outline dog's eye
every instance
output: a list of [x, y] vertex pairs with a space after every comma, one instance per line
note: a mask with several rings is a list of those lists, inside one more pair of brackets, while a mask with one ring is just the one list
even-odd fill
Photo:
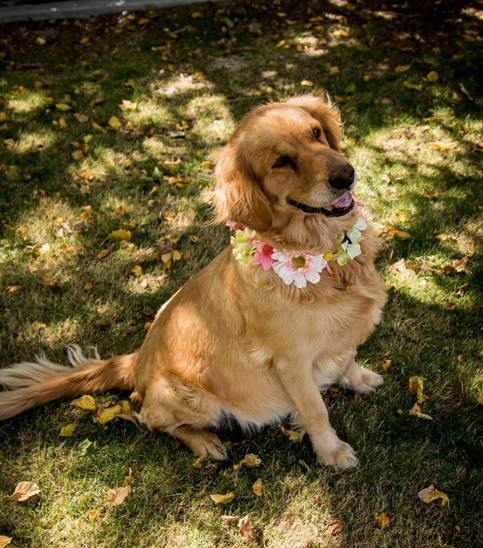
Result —
[[321, 130], [318, 128], [314, 128], [313, 131], [313, 133], [316, 139], [319, 140], [320, 140], [321, 134]]
[[293, 165], [293, 161], [287, 156], [286, 156], [281, 155], [273, 165], [272, 168], [280, 168], [284, 167], [288, 165]]

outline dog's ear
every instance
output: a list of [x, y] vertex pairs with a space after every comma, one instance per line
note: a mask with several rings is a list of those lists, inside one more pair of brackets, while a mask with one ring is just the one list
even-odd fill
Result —
[[272, 211], [269, 201], [262, 191], [258, 182], [246, 163], [237, 153], [233, 144], [227, 144], [219, 153], [216, 165], [215, 176], [217, 185], [215, 196], [216, 220], [220, 222], [231, 222], [251, 228], [257, 231], [264, 231], [271, 227], [272, 221]]
[[330, 147], [335, 151], [340, 152], [340, 144], [342, 136], [342, 122], [338, 110], [328, 101], [321, 97], [308, 94], [288, 100], [288, 104], [302, 108], [319, 121], [323, 128]]

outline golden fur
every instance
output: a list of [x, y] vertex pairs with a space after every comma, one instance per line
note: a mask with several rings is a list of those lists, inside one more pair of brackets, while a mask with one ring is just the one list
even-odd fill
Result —
[[[346, 468], [358, 462], [351, 447], [339, 439], [330, 424], [320, 390], [336, 381], [360, 393], [372, 392], [383, 383], [380, 376], [355, 364], [356, 347], [363, 342], [379, 321], [386, 294], [374, 267], [375, 245], [370, 227], [362, 244], [362, 254], [342, 268], [333, 262], [334, 276], [323, 270], [320, 282], [301, 289], [285, 284], [274, 272], [236, 262], [228, 247], [164, 304], [138, 353], [105, 360], [88, 360], [77, 354], [72, 361], [74, 370], [46, 362], [43, 374], [34, 363], [0, 370], [0, 384], [13, 390], [0, 393], [0, 419], [5, 419], [35, 405], [61, 397], [114, 388], [130, 389], [143, 404], [137, 418], [151, 429], [171, 433], [199, 455], [223, 459], [227, 452], [216, 435], [208, 430], [233, 417], [246, 427], [273, 423], [289, 415], [307, 432], [321, 463]], [[329, 184], [330, 176], [347, 163], [340, 151], [341, 125], [337, 110], [321, 98], [308, 95], [259, 107], [245, 117], [220, 155], [216, 170], [217, 187], [215, 203], [218, 222], [232, 222], [256, 229], [261, 238], [280, 249], [322, 253], [335, 248], [337, 234], [352, 227], [359, 214], [352, 212], [339, 218], [305, 213], [287, 203], [288, 198], [315, 207], [327, 207], [343, 194]], [[289, 156], [291, 164], [275, 167], [280, 156]]]

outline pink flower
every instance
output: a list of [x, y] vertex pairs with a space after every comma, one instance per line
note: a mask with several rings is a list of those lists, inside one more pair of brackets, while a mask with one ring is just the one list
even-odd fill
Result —
[[272, 257], [274, 251], [273, 247], [262, 241], [255, 244], [257, 250], [254, 255], [253, 264], [256, 265], [261, 265], [263, 270], [266, 272], [271, 269], [272, 266], [275, 261]]
[[298, 288], [305, 288], [308, 282], [315, 284], [320, 281], [320, 274], [327, 265], [327, 262], [322, 255], [313, 255], [309, 253], [298, 254], [294, 254], [284, 251], [276, 251], [271, 255], [274, 260], [273, 269], [282, 280], [288, 285], [292, 283]]

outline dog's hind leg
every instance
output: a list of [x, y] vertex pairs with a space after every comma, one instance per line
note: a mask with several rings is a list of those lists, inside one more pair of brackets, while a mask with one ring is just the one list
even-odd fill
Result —
[[368, 369], [359, 366], [355, 360], [355, 350], [349, 358], [346, 369], [341, 379], [340, 384], [357, 393], [364, 394], [372, 393], [383, 384], [384, 380], [382, 376]]

